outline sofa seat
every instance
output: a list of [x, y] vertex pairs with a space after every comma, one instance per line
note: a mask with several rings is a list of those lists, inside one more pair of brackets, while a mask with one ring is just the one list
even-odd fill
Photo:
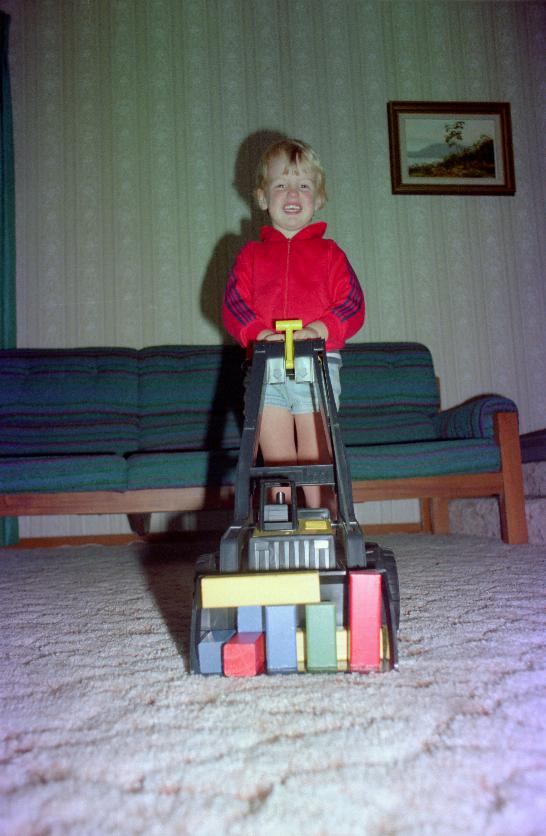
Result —
[[0, 458], [0, 493], [31, 493], [94, 491], [122, 491], [127, 489], [128, 469], [127, 460], [122, 456], [111, 454], [86, 455], [5, 457]]
[[466, 439], [455, 441], [433, 441], [409, 443], [354, 446], [347, 446], [348, 458], [352, 479], [356, 481], [437, 476], [451, 474], [481, 473], [498, 470], [500, 466], [500, 455], [498, 446], [493, 439]]
[[342, 400], [339, 418], [344, 444], [348, 446], [362, 446], [362, 440], [366, 438], [367, 446], [405, 442], [437, 440], [437, 433], [432, 415], [415, 412], [397, 411], [381, 413], [373, 412], [369, 410], [347, 407], [344, 400], [342, 388]]
[[219, 450], [215, 451], [153, 452], [132, 454], [128, 461], [128, 490], [135, 490], [161, 488], [177, 488], [200, 487], [216, 488], [222, 486], [230, 486], [234, 484], [238, 454], [238, 450], [226, 451]]

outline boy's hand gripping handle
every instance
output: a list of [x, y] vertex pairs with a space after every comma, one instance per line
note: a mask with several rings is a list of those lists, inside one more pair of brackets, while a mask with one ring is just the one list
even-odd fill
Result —
[[285, 331], [285, 366], [288, 371], [294, 369], [294, 341], [293, 332], [302, 328], [302, 320], [279, 320], [275, 322], [275, 327], [276, 331]]

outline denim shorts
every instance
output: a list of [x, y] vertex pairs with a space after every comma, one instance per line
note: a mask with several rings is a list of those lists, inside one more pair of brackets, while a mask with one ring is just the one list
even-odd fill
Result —
[[[266, 384], [264, 398], [264, 405], [268, 405], [283, 408], [294, 414], [304, 414], [318, 412], [320, 408], [320, 398], [317, 385], [310, 383], [296, 383], [294, 379], [287, 377], [284, 383]], [[341, 388], [340, 377], [341, 358], [337, 355], [328, 356], [328, 369], [336, 406], [339, 410]]]

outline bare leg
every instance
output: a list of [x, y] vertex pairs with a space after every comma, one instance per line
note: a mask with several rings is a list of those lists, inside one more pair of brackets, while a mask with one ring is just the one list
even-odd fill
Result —
[[[320, 413], [307, 413], [295, 416], [283, 408], [266, 405], [263, 409], [260, 433], [260, 448], [266, 465], [276, 466], [286, 464], [306, 464], [329, 463], [331, 458], [321, 419]], [[330, 489], [316, 485], [303, 486], [307, 508], [327, 507], [335, 515], [335, 500]], [[290, 490], [284, 490], [286, 502], [291, 502]]]
[[[297, 443], [297, 458], [298, 464], [306, 464], [329, 463], [331, 458], [323, 428], [320, 412], [295, 415]], [[304, 487], [307, 508], [329, 507], [332, 513], [333, 512], [331, 491], [318, 485], [309, 485]]]
[[[280, 407], [265, 405], [263, 409], [260, 432], [260, 448], [266, 465], [276, 466], [287, 464], [298, 464], [296, 446], [294, 416], [287, 410]], [[282, 488], [285, 495], [285, 500], [288, 504], [291, 499], [291, 491], [287, 488]]]

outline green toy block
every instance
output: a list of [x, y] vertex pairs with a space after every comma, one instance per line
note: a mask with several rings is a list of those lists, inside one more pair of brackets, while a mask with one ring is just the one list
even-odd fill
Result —
[[338, 671], [336, 636], [336, 605], [332, 602], [323, 602], [316, 604], [310, 604], [306, 606], [306, 667], [309, 672]]

